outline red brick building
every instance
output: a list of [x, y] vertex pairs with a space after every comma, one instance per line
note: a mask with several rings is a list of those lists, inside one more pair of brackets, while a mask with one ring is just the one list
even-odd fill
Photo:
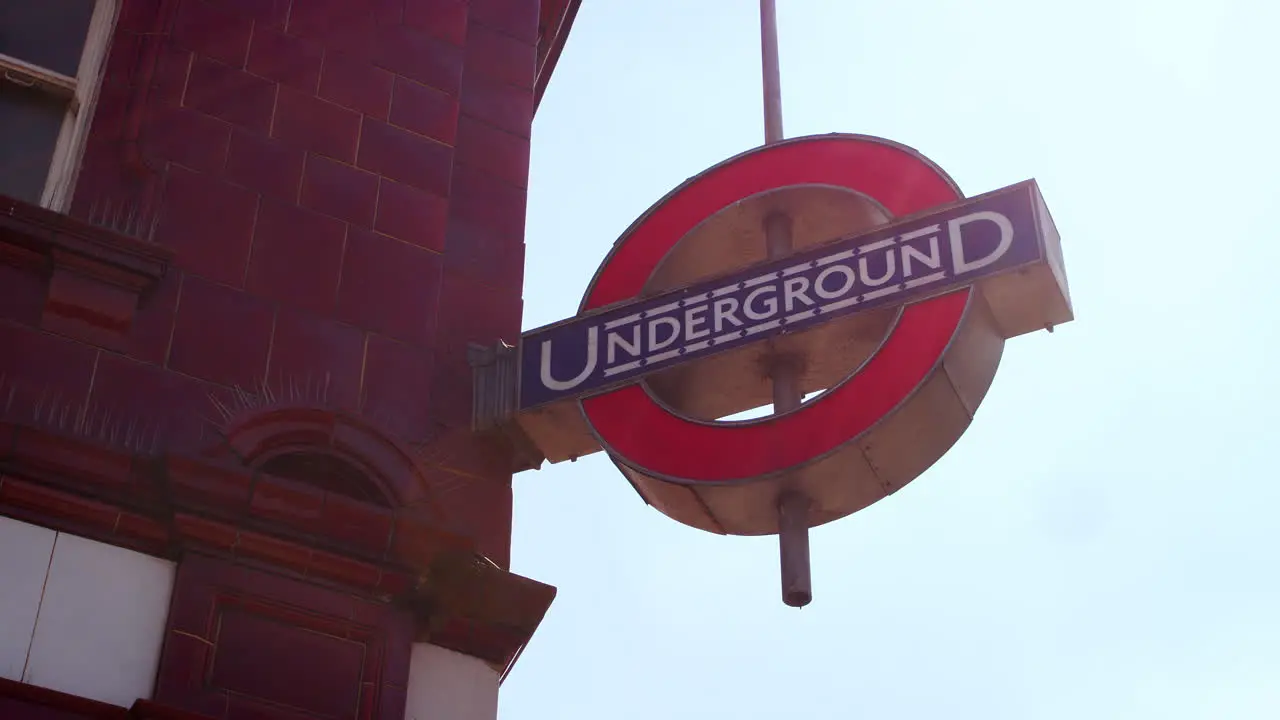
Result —
[[324, 718], [465, 720], [495, 717], [498, 686], [543, 617], [555, 589], [508, 572], [514, 451], [501, 437], [472, 433], [468, 343], [514, 342], [521, 326], [524, 219], [532, 116], [578, 8], [575, 0], [10, 0], [0, 3], [0, 530], [0, 718]]

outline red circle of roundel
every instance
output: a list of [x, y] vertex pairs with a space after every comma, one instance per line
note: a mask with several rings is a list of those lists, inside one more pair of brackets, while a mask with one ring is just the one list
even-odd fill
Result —
[[[705, 424], [674, 415], [654, 401], [638, 383], [580, 401], [584, 413], [606, 450], [618, 460], [649, 474], [684, 483], [712, 483], [736, 481], [777, 473], [822, 456], [861, 435], [910, 396], [936, 366], [963, 318], [970, 290], [963, 289], [908, 306], [885, 341], [856, 375], [794, 412], [749, 424]], [[822, 184], [847, 188], [878, 200], [893, 216], [903, 216], [963, 198], [947, 175], [912, 150], [878, 138], [849, 135], [826, 135], [798, 138], [752, 150], [708, 170], [671, 193], [628, 231], [605, 261], [583, 299], [583, 312], [637, 296], [666, 253], [699, 223], [730, 204], [762, 192], [795, 185]]]

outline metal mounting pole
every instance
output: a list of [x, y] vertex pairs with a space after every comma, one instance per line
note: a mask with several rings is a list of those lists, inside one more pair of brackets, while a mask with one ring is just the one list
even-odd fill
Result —
[[783, 139], [782, 111], [776, 17], [776, 10], [774, 0], [761, 0], [760, 4], [764, 110], [766, 144], [777, 142]]
[[[786, 491], [778, 498], [780, 559], [783, 602], [789, 606], [802, 607], [810, 602], [812, 598], [808, 532], [810, 500], [798, 491]], [[775, 0], [760, 0], [760, 11], [765, 138], [766, 145], [783, 140], [783, 129]], [[803, 398], [799, 383], [799, 369], [789, 362], [775, 361], [770, 369], [775, 414], [794, 410], [800, 406]], [[774, 212], [765, 217], [763, 223], [767, 257], [772, 260], [792, 253], [792, 219], [784, 213]]]
[[781, 575], [783, 602], [790, 607], [803, 607], [812, 600], [809, 548], [809, 517], [810, 501], [803, 493], [790, 491], [783, 494], [778, 501]]

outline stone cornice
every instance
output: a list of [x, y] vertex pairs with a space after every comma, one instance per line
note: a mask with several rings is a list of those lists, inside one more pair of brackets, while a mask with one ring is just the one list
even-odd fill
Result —
[[138, 306], [158, 284], [166, 272], [172, 257], [169, 251], [89, 222], [5, 196], [0, 196], [0, 261], [40, 273], [48, 278], [48, 290], [40, 324], [44, 329], [109, 349], [122, 350], [125, 346]]
[[49, 269], [66, 268], [100, 281], [143, 294], [155, 285], [164, 274], [173, 256], [169, 251], [121, 233], [114, 232], [79, 219], [0, 194], [0, 244], [3, 248], [0, 258], [41, 258]]

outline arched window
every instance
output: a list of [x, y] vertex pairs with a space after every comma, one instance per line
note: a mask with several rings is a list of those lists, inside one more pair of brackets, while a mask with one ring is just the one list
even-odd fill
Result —
[[277, 454], [259, 465], [259, 469], [272, 475], [312, 486], [325, 491], [359, 501], [390, 507], [389, 499], [379, 486], [370, 478], [369, 474], [352, 462], [326, 451], [300, 450]]
[[434, 507], [435, 501], [415, 456], [407, 446], [361, 417], [328, 408], [275, 406], [248, 410], [230, 420], [224, 431], [229, 448], [245, 465], [272, 475], [318, 488], [337, 495], [392, 508], [421, 503]]

